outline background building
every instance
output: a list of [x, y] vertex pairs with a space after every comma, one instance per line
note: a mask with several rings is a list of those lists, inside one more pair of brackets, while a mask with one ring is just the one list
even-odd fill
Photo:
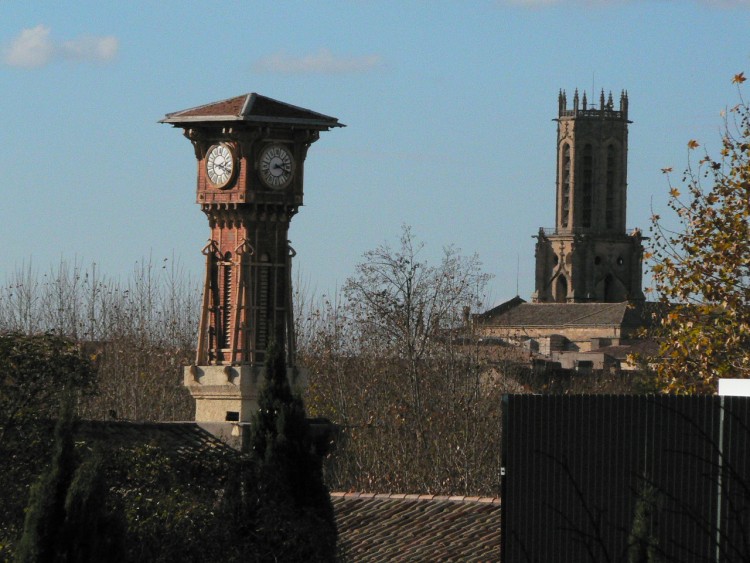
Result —
[[518, 296], [474, 318], [475, 328], [480, 336], [498, 338], [510, 344], [521, 345], [540, 355], [560, 362], [562, 368], [600, 369], [625, 367], [626, 359], [633, 346], [643, 347], [638, 341], [638, 330], [650, 322], [652, 308], [645, 301], [642, 289], [643, 237], [639, 229], [628, 230], [626, 226], [627, 204], [628, 96], [623, 91], [616, 110], [611, 93], [601, 92], [598, 106], [589, 104], [585, 92], [581, 99], [576, 89], [572, 108], [568, 108], [566, 92], [561, 91], [558, 98], [556, 191], [555, 198], [556, 222], [554, 228], [540, 228], [536, 237], [535, 291], [530, 304]]

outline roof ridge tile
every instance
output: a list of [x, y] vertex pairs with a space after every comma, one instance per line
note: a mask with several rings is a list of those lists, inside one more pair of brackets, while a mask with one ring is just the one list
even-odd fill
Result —
[[480, 496], [450, 495], [419, 494], [421, 493], [372, 493], [352, 491], [345, 492], [339, 491], [333, 491], [329, 493], [331, 497], [336, 498], [378, 500], [429, 501], [438, 502], [494, 504], [500, 504], [500, 497]]

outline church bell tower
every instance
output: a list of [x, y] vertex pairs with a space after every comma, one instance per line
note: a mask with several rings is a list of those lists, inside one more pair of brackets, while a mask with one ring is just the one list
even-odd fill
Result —
[[614, 105], [611, 92], [607, 98], [601, 91], [598, 107], [589, 104], [585, 92], [581, 100], [576, 89], [572, 108], [568, 108], [566, 92], [560, 91], [557, 124], [556, 222], [554, 229], [539, 228], [536, 247], [536, 272], [534, 302], [618, 302], [643, 299], [642, 282], [643, 237], [638, 229], [628, 232], [626, 228], [628, 124], [628, 97], [626, 92], [621, 93], [618, 110]]
[[185, 368], [185, 384], [196, 401], [196, 422], [247, 422], [257, 407], [257, 392], [265, 373], [264, 364], [268, 347], [272, 341], [284, 349], [291, 379], [295, 378], [295, 344], [292, 313], [291, 263], [294, 253], [288, 239], [289, 223], [303, 202], [304, 163], [310, 145], [319, 139], [319, 132], [342, 126], [337, 119], [253, 93], [169, 114], [161, 122], [181, 128], [192, 144], [197, 162], [197, 201], [208, 220], [210, 235], [202, 251], [205, 262], [203, 293], [195, 364]]

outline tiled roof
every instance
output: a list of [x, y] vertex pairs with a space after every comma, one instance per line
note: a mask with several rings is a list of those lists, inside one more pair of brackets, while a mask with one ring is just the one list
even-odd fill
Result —
[[[335, 493], [331, 493], [339, 537], [339, 546], [347, 561], [366, 562], [407, 562], [418, 561], [463, 562], [498, 561], [500, 556], [500, 502], [498, 498], [396, 494]], [[86, 421], [78, 421], [77, 432], [78, 440], [97, 441], [113, 448], [146, 444], [155, 445], [177, 453], [202, 450], [206, 448], [220, 448], [229, 452], [235, 451], [196, 423], [161, 423], [118, 421]]]
[[243, 95], [180, 111], [169, 113], [159, 122], [177, 125], [195, 123], [218, 122], [240, 122], [269, 124], [276, 123], [294, 124], [312, 127], [319, 129], [327, 129], [331, 127], [343, 127], [336, 118], [328, 116], [263, 96], [256, 93], [249, 93]]
[[523, 302], [507, 308], [505, 303], [481, 315], [479, 319], [480, 324], [495, 326], [521, 326], [528, 327], [561, 326], [574, 327], [607, 325], [611, 326], [629, 324], [634, 321], [636, 326], [643, 324], [639, 321], [640, 315], [635, 314], [630, 302], [610, 303], [527, 303]]
[[154, 422], [108, 421], [82, 420], [77, 423], [76, 434], [79, 439], [100, 443], [108, 447], [127, 447], [146, 444], [156, 446], [178, 453], [190, 451], [196, 451], [207, 448], [219, 448], [234, 451], [225, 443], [217, 438], [194, 422]]
[[331, 493], [339, 536], [339, 544], [347, 561], [368, 562], [407, 562], [418, 561], [463, 562], [498, 561], [500, 557], [500, 502], [498, 498], [476, 497], [389, 494]]
[[[242, 445], [242, 431], [249, 431], [250, 423], [217, 422], [213, 423], [181, 422], [142, 422], [122, 420], [99, 421], [95, 420], [80, 420], [77, 424], [77, 433], [81, 440], [101, 443], [109, 447], [127, 447], [144, 444], [158, 446], [177, 453], [204, 450], [208, 448], [220, 448], [232, 452], [239, 451]], [[335, 425], [323, 418], [307, 418], [314, 447], [321, 456], [328, 452], [333, 436], [337, 430]]]
[[638, 354], [647, 357], [652, 357], [657, 355], [659, 351], [659, 342], [649, 339], [622, 343], [619, 345], [614, 345], [598, 348], [585, 354], [593, 354], [600, 353], [609, 355], [617, 359], [623, 360], [632, 354]]
[[522, 304], [527, 302], [519, 296], [515, 296], [515, 297], [479, 315], [481, 319], [498, 317]]

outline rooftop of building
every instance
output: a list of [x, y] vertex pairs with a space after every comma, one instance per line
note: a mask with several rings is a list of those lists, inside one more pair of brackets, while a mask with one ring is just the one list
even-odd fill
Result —
[[635, 301], [628, 301], [613, 303], [529, 303], [517, 296], [477, 316], [476, 321], [481, 325], [516, 327], [579, 327], [602, 326], [644, 326], [650, 322], [651, 304]]
[[[500, 499], [491, 497], [443, 496], [411, 494], [388, 494], [333, 492], [331, 496], [339, 535], [340, 550], [348, 560], [364, 562], [419, 561], [471, 562], [498, 560], [500, 555]], [[77, 433], [79, 439], [101, 442], [112, 448], [140, 445], [155, 445], [177, 453], [201, 451], [207, 448], [218, 448], [232, 453], [236, 451], [199, 424], [192, 422], [138, 422], [117, 420], [105, 421], [87, 421], [78, 422]]]
[[317, 129], [327, 129], [333, 127], [345, 127], [336, 118], [283, 102], [255, 93], [250, 93], [167, 114], [160, 122], [172, 124], [178, 126], [196, 123], [219, 122], [235, 122], [257, 124], [275, 124], [300, 125]]
[[441, 496], [427, 495], [344, 493], [331, 493], [338, 528], [340, 549], [348, 560], [364, 562], [419, 561], [464, 562], [498, 561], [500, 557], [500, 499], [488, 497]]

